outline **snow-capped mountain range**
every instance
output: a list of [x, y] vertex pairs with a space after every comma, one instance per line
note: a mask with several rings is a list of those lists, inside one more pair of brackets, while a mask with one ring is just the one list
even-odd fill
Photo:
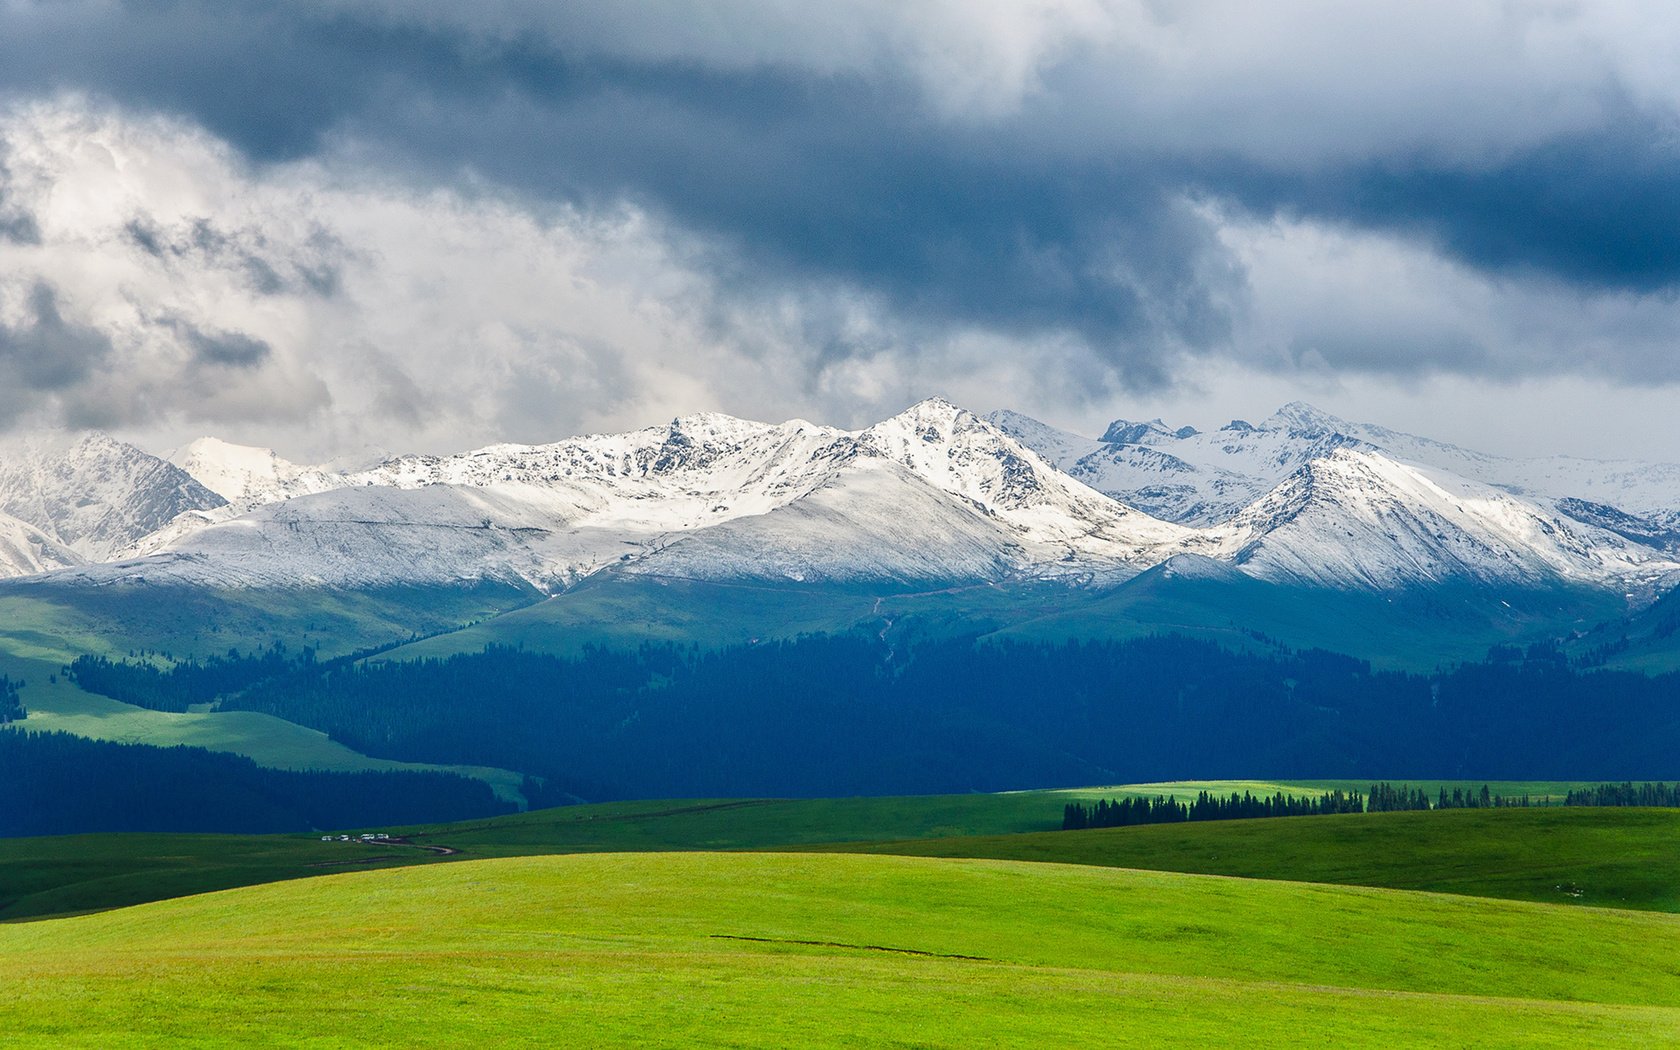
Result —
[[1117, 420], [1100, 440], [1072, 435], [1010, 411], [980, 417], [935, 398], [864, 430], [846, 431], [797, 420], [772, 425], [707, 413], [628, 433], [579, 437], [539, 446], [500, 445], [449, 456], [400, 456], [363, 471], [292, 465], [271, 452], [205, 438], [162, 459], [102, 435], [0, 447], [0, 574], [87, 583], [134, 579], [222, 586], [351, 587], [496, 579], [551, 592], [601, 572], [722, 580], [952, 582], [1052, 579], [1079, 586], [1118, 583], [1180, 554], [1213, 561], [1257, 579], [1320, 587], [1385, 591], [1462, 580], [1505, 586], [1591, 585], [1637, 596], [1661, 592], [1680, 574], [1680, 466], [1567, 459], [1508, 460], [1332, 417], [1297, 402], [1257, 425], [1235, 422], [1213, 433]]

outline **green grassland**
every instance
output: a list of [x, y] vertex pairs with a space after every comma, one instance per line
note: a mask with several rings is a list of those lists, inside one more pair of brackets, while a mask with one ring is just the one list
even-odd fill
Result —
[[80, 917], [0, 927], [8, 980], [0, 1020], [10, 1046], [318, 1044], [322, 1045], [923, 1046], [1647, 1046], [1680, 1041], [1680, 987], [1673, 957], [1680, 917], [1368, 889], [1019, 862], [852, 856], [697, 853], [502, 859], [380, 871], [248, 888]]
[[[1131, 785], [1067, 790], [890, 798], [648, 801], [565, 807], [457, 824], [385, 829], [420, 845], [453, 848], [457, 859], [626, 851], [809, 849], [1043, 860], [1415, 888], [1576, 903], [1667, 909], [1680, 899], [1680, 864], [1670, 863], [1677, 815], [1664, 811], [1539, 809], [1295, 818], [1069, 832], [1057, 831], [1065, 801], [1164, 794], [1191, 799], [1201, 789], [1304, 792], [1302, 784], [1249, 781]], [[166, 835], [138, 834], [0, 840], [0, 922], [119, 906], [216, 889], [330, 873], [342, 868], [436, 862], [440, 857], [415, 848], [320, 842], [318, 836]], [[1580, 898], [1554, 890], [1557, 885], [1581, 887]]]
[[[470, 858], [594, 852], [677, 850], [748, 850], [840, 841], [917, 840], [944, 835], [996, 835], [1058, 828], [1064, 799], [1110, 797], [1122, 789], [1106, 788], [1089, 792], [1031, 792], [890, 798], [646, 801], [563, 807], [464, 823], [385, 829], [420, 844], [453, 848]], [[419, 849], [320, 842], [317, 836], [168, 835], [132, 834], [0, 840], [0, 921], [114, 907], [222, 888], [330, 873], [337, 866], [436, 862], [437, 856]]]
[[0, 922], [104, 910], [241, 886], [434, 859], [431, 854], [415, 848], [387, 847], [376, 850], [360, 845], [321, 842], [318, 835], [95, 834], [0, 840]]
[[943, 838], [863, 844], [843, 843], [817, 848], [942, 857], [990, 858], [1069, 863], [1433, 891], [1497, 898], [1680, 912], [1680, 811], [1654, 809], [1550, 808], [1546, 809], [1456, 810], [1228, 821], [1011, 835]]
[[876, 597], [862, 589], [714, 583], [654, 577], [619, 577], [610, 574], [544, 600], [457, 631], [422, 640], [381, 655], [380, 659], [407, 660], [480, 652], [488, 645], [507, 645], [560, 655], [576, 655], [584, 646], [667, 642], [715, 647], [745, 644], [760, 638], [791, 637], [806, 633], [843, 633], [871, 622]]
[[[925, 591], [891, 590], [834, 584], [723, 583], [661, 577], [624, 577], [608, 573], [585, 581], [575, 588], [460, 630], [417, 641], [378, 657], [382, 659], [407, 660], [481, 651], [487, 644], [508, 645], [560, 655], [574, 655], [587, 645], [639, 645], [645, 642], [667, 642], [716, 648], [808, 634], [864, 632], [898, 645], [920, 638], [988, 634], [1018, 622], [1062, 613], [1090, 600], [1083, 592], [1029, 581], [1005, 585], [979, 584]], [[1104, 635], [1102, 627], [1093, 625], [1092, 635]]]
[[[1063, 805], [1072, 801], [1163, 796], [1190, 801], [1200, 792], [1312, 795], [1335, 789], [1366, 791], [1369, 783], [1253, 781], [1190, 781], [957, 795], [807, 799], [731, 799], [622, 802], [548, 809], [468, 823], [405, 829], [415, 841], [444, 843], [486, 855], [509, 855], [507, 851], [584, 852], [631, 850], [734, 850], [802, 845], [980, 836], [1007, 836], [1030, 832], [1060, 832]], [[1494, 792], [1555, 798], [1580, 785], [1561, 782], [1494, 783]], [[1418, 781], [1431, 794], [1443, 787], [1479, 790], [1483, 782]]]
[[1594, 629], [1580, 632], [1566, 644], [1566, 648], [1578, 657], [1600, 652], [1605, 668], [1652, 674], [1660, 674], [1680, 671], [1680, 639], [1675, 638], [1680, 629], [1680, 594], [1670, 591], [1648, 606], [1623, 618], [1609, 619]]
[[30, 714], [11, 731], [62, 732], [90, 739], [168, 747], [182, 745], [243, 755], [264, 766], [280, 769], [331, 771], [441, 770], [485, 780], [501, 797], [523, 803], [520, 774], [488, 767], [409, 763], [366, 756], [328, 737], [325, 733], [263, 713], [239, 711], [165, 712], [146, 709], [87, 692], [56, 673], [62, 665], [37, 658], [20, 657], [0, 650], [0, 674], [28, 683], [21, 694]]

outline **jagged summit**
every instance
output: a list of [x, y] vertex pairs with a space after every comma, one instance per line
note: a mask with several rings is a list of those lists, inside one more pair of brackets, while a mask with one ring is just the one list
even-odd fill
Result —
[[1100, 440], [1112, 444], [1133, 444], [1145, 442], [1152, 438], [1170, 438], [1174, 433], [1168, 429], [1160, 418], [1146, 422], [1133, 422], [1122, 419], [1115, 420], [1107, 427]]
[[872, 430], [894, 426], [935, 428], [947, 432], [980, 418], [944, 398], [936, 396], [924, 399], [911, 405], [902, 411], [866, 429]]
[[177, 466], [103, 433], [92, 432], [81, 435], [49, 434], [10, 440], [0, 452], [0, 512], [31, 526], [52, 542], [90, 561], [102, 561], [164, 527], [181, 514], [221, 507], [227, 502]]
[[1297, 400], [1285, 404], [1260, 424], [1260, 429], [1287, 430], [1303, 431], [1311, 434], [1350, 433], [1354, 428], [1352, 424], [1305, 402]]

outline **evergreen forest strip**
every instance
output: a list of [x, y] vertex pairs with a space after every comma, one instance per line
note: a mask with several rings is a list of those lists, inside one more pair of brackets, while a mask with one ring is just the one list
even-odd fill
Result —
[[[1182, 801], [1166, 795], [1100, 799], [1093, 803], [1069, 802], [1064, 807], [1062, 830], [1071, 830], [1215, 820], [1234, 820], [1297, 816], [1460, 809], [1531, 808], [1531, 796], [1494, 793], [1486, 783], [1479, 792], [1441, 786], [1433, 799], [1421, 788], [1384, 782], [1371, 785], [1368, 794], [1332, 790], [1320, 795], [1298, 796], [1281, 792], [1257, 796], [1248, 791], [1220, 795], [1201, 790], [1193, 800]], [[1569, 790], [1561, 804], [1574, 807], [1621, 806], [1680, 808], [1680, 784], [1648, 783], [1598, 784]]]

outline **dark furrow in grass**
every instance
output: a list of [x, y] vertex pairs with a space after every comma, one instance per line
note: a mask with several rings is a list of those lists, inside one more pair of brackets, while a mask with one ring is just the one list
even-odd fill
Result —
[[877, 945], [853, 944], [832, 941], [761, 937], [741, 935], [709, 934], [710, 938], [759, 943], [838, 948], [915, 956], [919, 957], [1000, 963], [1005, 961], [987, 957], [958, 954], [940, 953], [921, 950]]

